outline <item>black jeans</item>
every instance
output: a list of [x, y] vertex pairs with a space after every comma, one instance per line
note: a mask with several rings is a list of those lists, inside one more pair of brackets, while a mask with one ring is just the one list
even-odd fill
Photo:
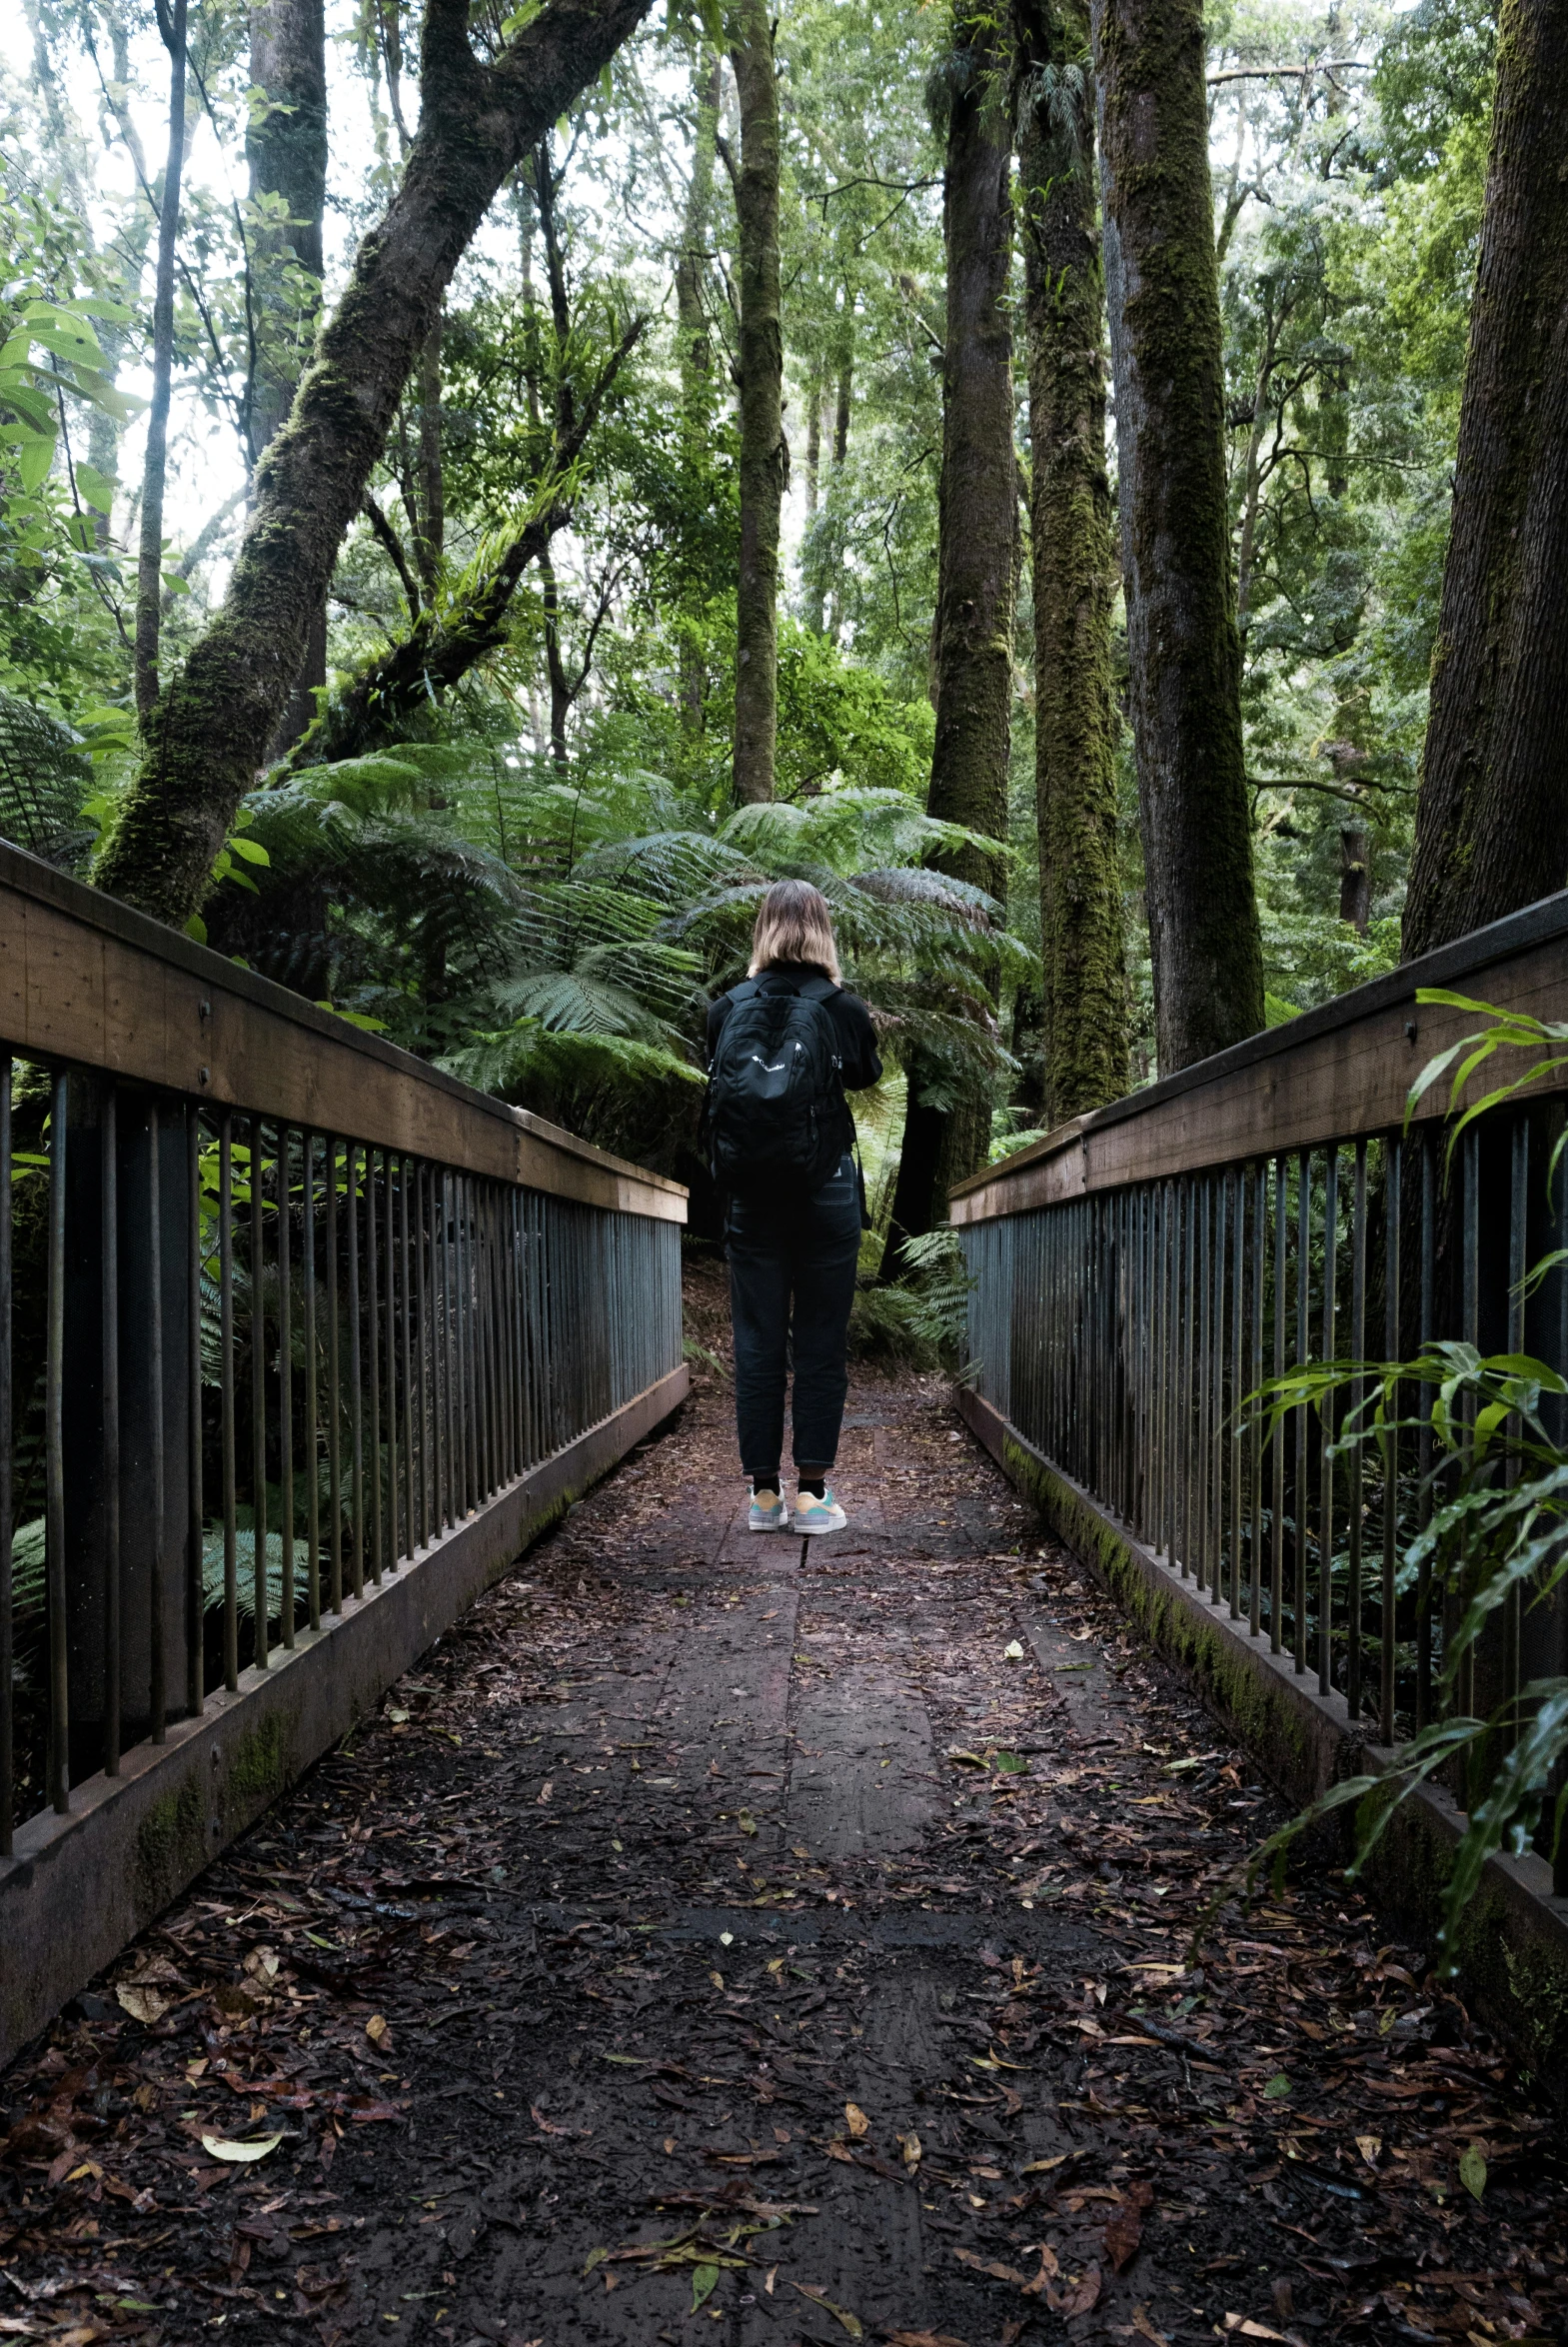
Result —
[[814, 1192], [793, 1198], [753, 1195], [732, 1198], [728, 1221], [738, 1426], [743, 1467], [754, 1479], [777, 1489], [782, 1454], [785, 1385], [792, 1343], [792, 1450], [796, 1468], [821, 1473], [834, 1463], [847, 1385], [846, 1338], [855, 1281], [861, 1224], [858, 1186], [852, 1158], [846, 1153], [830, 1179]]

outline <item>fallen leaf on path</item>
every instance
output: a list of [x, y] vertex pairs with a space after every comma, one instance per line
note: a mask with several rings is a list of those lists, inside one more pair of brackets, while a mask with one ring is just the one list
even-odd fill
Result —
[[853, 2102], [847, 2102], [844, 2107], [844, 2114], [850, 2137], [857, 2140], [861, 2139], [869, 2133], [870, 2121], [862, 2109]]
[[284, 2139], [284, 2133], [280, 2132], [263, 2139], [248, 2141], [223, 2138], [204, 2133], [200, 2139], [203, 2147], [211, 2157], [224, 2162], [242, 2164], [254, 2163], [268, 2156]]
[[887, 2347], [965, 2347], [965, 2343], [951, 2334], [939, 2334], [926, 2330], [916, 2332], [900, 2330], [884, 2334]]
[[1029, 2277], [1014, 2267], [995, 2261], [987, 2261], [974, 2252], [955, 2245], [951, 2250], [955, 2259], [973, 2269], [996, 2279], [1014, 2284], [1021, 2289], [1029, 2290], [1032, 2286]]
[[721, 2269], [717, 2264], [706, 2263], [695, 2266], [693, 2273], [692, 2313], [698, 2312], [712, 2294], [719, 2281]]
[[1047, 2288], [1044, 2294], [1047, 2304], [1053, 2312], [1065, 2319], [1091, 2311], [1098, 2302], [1101, 2289], [1101, 2274], [1098, 2267], [1090, 2266], [1076, 2284], [1069, 2284], [1060, 2289]]
[[1153, 2347], [1170, 2347], [1170, 2341], [1154, 2324], [1144, 2306], [1138, 2304], [1133, 2310], [1132, 2329], [1136, 2334], [1153, 2343]]
[[1289, 2347], [1287, 2335], [1232, 2312], [1227, 2312], [1224, 2318], [1225, 2335], [1236, 2336], [1284, 2343], [1284, 2347]]
[[116, 1987], [116, 1998], [123, 2010], [137, 2021], [150, 2025], [160, 2020], [169, 2009], [169, 2000], [152, 1987], [129, 1984], [121, 1984]]
[[922, 2154], [922, 2146], [917, 2133], [911, 2133], [898, 2138], [904, 2165], [911, 2170], [919, 2165]]
[[1485, 2193], [1488, 2172], [1486, 2160], [1478, 2145], [1471, 2143], [1460, 2157], [1459, 2172], [1461, 2183], [1478, 2203]]
[[1128, 2186], [1121, 2207], [1107, 2219], [1104, 2236], [1105, 2249], [1115, 2272], [1119, 2274], [1137, 2252], [1141, 2239], [1143, 2216], [1153, 2197], [1153, 2186], [1145, 2180]]
[[863, 2338], [863, 2327], [858, 2317], [848, 2310], [834, 2304], [815, 2286], [792, 2283], [797, 2292], [836, 2320], [850, 2338], [857, 2340]]
[[389, 2024], [385, 2016], [376, 2013], [366, 2024], [365, 2034], [378, 2048], [386, 2041], [389, 2031]]

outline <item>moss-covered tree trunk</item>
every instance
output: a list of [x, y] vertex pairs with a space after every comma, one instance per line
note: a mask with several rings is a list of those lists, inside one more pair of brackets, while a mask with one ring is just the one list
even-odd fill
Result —
[[732, 57], [740, 99], [742, 151], [736, 182], [740, 268], [740, 548], [737, 623], [737, 668], [733, 790], [737, 804], [771, 801], [774, 795], [777, 727], [777, 611], [780, 517], [788, 461], [783, 425], [783, 348], [780, 255], [781, 138], [773, 36], [767, 0], [739, 0]]
[[651, 0], [551, 0], [488, 66], [469, 46], [466, 0], [427, 0], [422, 47], [422, 110], [400, 189], [384, 217], [360, 246], [348, 287], [323, 331], [288, 418], [258, 467], [255, 505], [223, 603], [180, 676], [168, 682], [144, 730], [144, 763], [95, 875], [102, 887], [179, 926], [199, 906], [240, 798], [250, 786], [301, 663], [312, 614], [324, 597], [343, 536], [359, 510], [413, 363], [430, 335], [451, 276], [507, 175], [596, 76], [646, 14]]
[[1445, 564], [1403, 945], [1407, 957], [1422, 953], [1563, 887], [1568, 870], [1568, 0], [1504, 0], [1498, 23], [1497, 75], [1481, 244], [1458, 440], [1450, 540]]
[[257, 311], [257, 359], [250, 414], [252, 462], [266, 449], [286, 419], [314, 337], [323, 267], [323, 230], [328, 143], [324, 0], [256, 0], [250, 11], [250, 75], [254, 98], [246, 139], [250, 199], [263, 217], [273, 200], [284, 208], [287, 221], [252, 229], [253, 301]]
[[1262, 966], [1239, 709], [1239, 663], [1226, 507], [1222, 353], [1209, 164], [1203, 23], [1199, 0], [1092, 0], [1092, 34], [1098, 93], [1106, 287], [1114, 375], [1123, 581], [1160, 1072], [1168, 1074], [1257, 1031], [1264, 1021]]
[[[261, 211], [271, 198], [285, 208], [286, 223], [251, 231], [252, 302], [257, 324], [257, 348], [249, 415], [252, 467], [287, 417], [319, 323], [328, 138], [324, 0], [259, 0], [250, 10], [250, 73], [253, 92], [264, 94], [265, 104], [254, 100], [246, 137], [251, 201]], [[326, 598], [309, 622], [305, 652], [290, 695], [268, 747], [270, 757], [281, 756], [302, 734], [315, 715], [315, 692], [326, 683]]]
[[1045, 1121], [1054, 1124], [1120, 1097], [1127, 1084], [1127, 1003], [1116, 826], [1110, 619], [1116, 575], [1105, 456], [1104, 301], [1093, 179], [1093, 97], [1083, 60], [1088, 24], [1078, 0], [1019, 0], [1014, 19], [1015, 103], [1030, 409], [1030, 503], [1035, 665], [1036, 777], [1043, 972], [1042, 1032]]
[[[1010, 128], [994, 84], [1002, 49], [997, 19], [976, 10], [956, 18], [944, 169], [945, 317], [942, 456], [939, 489], [938, 587], [934, 650], [935, 732], [927, 809], [996, 843], [946, 859], [944, 869], [999, 899], [1004, 895], [1012, 656], [1018, 529], [1008, 285], [1012, 244]], [[977, 1096], [940, 1104], [935, 1072], [915, 1065], [909, 1071], [909, 1102], [883, 1270], [895, 1268], [904, 1239], [927, 1231], [950, 1185], [983, 1164], [989, 1137], [989, 1110]], [[971, 1015], [987, 1016], [988, 1006], [968, 1005]]]
[[172, 388], [173, 290], [186, 132], [187, 0], [175, 0], [171, 11], [159, 19], [170, 58], [169, 136], [164, 180], [159, 201], [159, 226], [153, 321], [152, 386], [144, 461], [134, 641], [134, 691], [137, 714], [144, 726], [158, 699], [162, 593], [163, 517], [167, 463], [167, 438]]

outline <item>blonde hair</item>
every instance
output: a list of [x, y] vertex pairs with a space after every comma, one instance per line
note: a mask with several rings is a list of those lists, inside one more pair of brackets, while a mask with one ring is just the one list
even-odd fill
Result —
[[804, 881], [784, 880], [770, 888], [756, 919], [749, 977], [781, 964], [805, 964], [819, 967], [836, 985], [841, 979], [827, 902], [818, 890]]

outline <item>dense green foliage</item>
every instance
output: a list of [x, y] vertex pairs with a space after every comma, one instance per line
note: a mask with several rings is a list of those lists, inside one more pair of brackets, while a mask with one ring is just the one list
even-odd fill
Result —
[[[989, 1090], [998, 1149], [1035, 1128], [1040, 1093], [1028, 568], [1016, 618], [1012, 867], [1006, 916], [931, 871], [942, 837], [925, 824], [943, 305], [939, 118], [947, 32], [938, 12], [794, 2], [779, 24], [788, 488], [779, 678], [778, 806], [730, 817], [737, 541], [735, 200], [720, 166], [694, 234], [691, 178], [708, 55], [691, 23], [646, 31], [508, 189], [448, 298], [437, 390], [412, 380], [365, 518], [344, 547], [328, 612], [330, 693], [408, 635], [416, 607], [460, 621], [523, 526], [554, 498], [567, 516], [504, 601], [496, 648], [426, 704], [384, 753], [316, 767], [310, 742], [251, 795], [204, 916], [213, 942], [487, 1084], [661, 1163], [687, 1162], [704, 997], [740, 967], [749, 908], [767, 877], [793, 870], [823, 877], [841, 914], [849, 969], [883, 1019], [893, 1089], [915, 1048], [928, 1091]], [[1396, 955], [1481, 202], [1493, 23], [1480, 0], [1323, 12], [1294, 4], [1214, 7], [1209, 64], [1245, 722], [1271, 1018], [1282, 1019], [1387, 966]], [[130, 565], [134, 533], [162, 55], [145, 12], [110, 0], [39, 0], [30, 48], [0, 89], [0, 204], [10, 255], [0, 367], [0, 686], [92, 755], [37, 754], [55, 813], [28, 828], [26, 760], [8, 752], [10, 834], [79, 868], [130, 767]], [[267, 331], [309, 312], [311, 289], [276, 277], [276, 226], [229, 191], [249, 104], [245, 18], [217, 6], [196, 14], [178, 281], [175, 434], [164, 620], [166, 665], [194, 640], [243, 521], [246, 431]], [[416, 106], [418, 19], [331, 11], [331, 223], [357, 234], [395, 188]], [[1121, 858], [1136, 1078], [1155, 1072], [1130, 754], [1120, 744]], [[672, 289], [684, 237], [702, 324], [684, 342]], [[432, 562], [423, 470], [438, 448], [445, 534]], [[562, 473], [561, 432], [604, 389], [583, 453]], [[735, 85], [720, 77], [719, 156], [738, 160]], [[1030, 462], [1019, 352], [1018, 454]], [[329, 229], [327, 295], [346, 257]], [[868, 1120], [895, 1135], [895, 1096]]]

